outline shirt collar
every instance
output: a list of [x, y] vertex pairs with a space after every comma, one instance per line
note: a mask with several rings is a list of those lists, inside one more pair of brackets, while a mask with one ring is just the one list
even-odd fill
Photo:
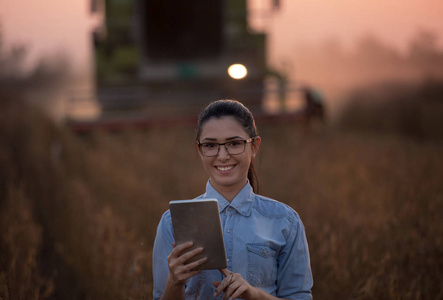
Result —
[[206, 193], [202, 196], [205, 198], [216, 198], [218, 201], [220, 213], [229, 206], [235, 209], [244, 216], [249, 216], [252, 210], [253, 204], [254, 195], [252, 187], [248, 181], [247, 183], [238, 194], [234, 198], [231, 203], [225, 199], [222, 195], [213, 188], [209, 180], [208, 181], [206, 187]]

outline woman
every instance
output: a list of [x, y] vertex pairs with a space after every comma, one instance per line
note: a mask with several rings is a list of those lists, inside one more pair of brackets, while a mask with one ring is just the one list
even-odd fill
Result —
[[193, 271], [195, 267], [205, 262], [205, 258], [187, 264], [188, 259], [205, 250], [197, 248], [182, 255], [184, 250], [192, 246], [192, 242], [175, 246], [170, 214], [168, 210], [163, 216], [158, 227], [153, 253], [154, 299], [254, 299], [312, 299], [311, 290], [313, 282], [311, 273], [308, 248], [304, 228], [299, 216], [287, 205], [254, 193], [256, 178], [252, 161], [260, 147], [261, 139], [258, 135], [253, 117], [250, 111], [238, 101], [228, 100], [221, 100], [211, 103], [200, 115], [198, 121], [196, 143], [205, 171], [209, 177], [205, 193], [197, 198], [218, 198], [228, 265], [227, 269], [219, 270]]

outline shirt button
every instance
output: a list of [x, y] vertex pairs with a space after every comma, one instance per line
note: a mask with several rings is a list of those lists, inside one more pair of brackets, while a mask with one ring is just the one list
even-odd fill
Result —
[[230, 261], [228, 257], [227, 260], [228, 263]]
[[228, 230], [227, 229], [227, 233], [230, 233], [232, 231]]

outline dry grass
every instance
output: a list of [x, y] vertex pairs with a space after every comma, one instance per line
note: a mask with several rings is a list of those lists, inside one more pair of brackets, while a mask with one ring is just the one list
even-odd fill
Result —
[[[440, 217], [443, 210], [443, 190], [441, 183], [443, 176], [442, 143], [421, 143], [403, 138], [348, 134], [335, 134], [322, 139], [299, 140], [284, 150], [285, 162], [262, 167], [262, 180], [268, 183], [265, 192], [289, 204], [299, 212], [306, 225], [315, 283], [314, 295], [321, 299], [435, 299], [443, 297], [443, 290], [439, 282], [443, 272], [443, 264], [439, 258], [443, 253], [443, 225]], [[278, 176], [278, 182], [271, 179]]]
[[[169, 200], [195, 197], [203, 192], [206, 178], [194, 148], [194, 129], [189, 127], [145, 131], [97, 132], [77, 137], [65, 129], [55, 127], [31, 108], [9, 104], [2, 107], [0, 119], [0, 268], [0, 299], [152, 299], [151, 251], [157, 223]], [[302, 133], [295, 124], [258, 124], [263, 141], [261, 152], [256, 162], [259, 174], [261, 193], [289, 204], [299, 212], [306, 227], [315, 282], [313, 292], [315, 299], [442, 299], [443, 255], [443, 185], [443, 145], [440, 139], [417, 139], [402, 135], [337, 131], [332, 130], [313, 135]]]

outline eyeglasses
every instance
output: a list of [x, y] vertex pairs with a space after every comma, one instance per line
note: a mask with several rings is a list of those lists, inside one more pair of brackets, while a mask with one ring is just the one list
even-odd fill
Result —
[[243, 153], [245, 150], [246, 144], [251, 142], [256, 138], [254, 137], [251, 138], [246, 140], [233, 140], [228, 142], [222, 143], [198, 143], [198, 146], [203, 156], [211, 157], [216, 156], [218, 155], [220, 148], [223, 144], [226, 150], [229, 155], [237, 155]]

